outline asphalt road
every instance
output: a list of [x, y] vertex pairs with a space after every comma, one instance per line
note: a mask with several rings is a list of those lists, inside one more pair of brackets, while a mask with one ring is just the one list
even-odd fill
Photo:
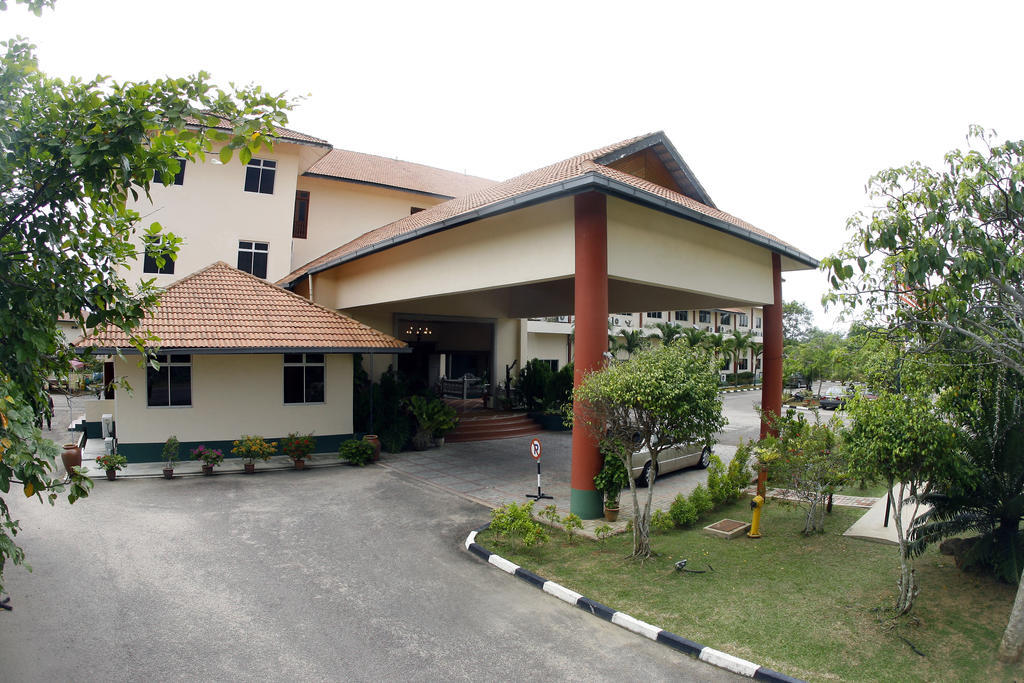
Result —
[[243, 680], [731, 680], [735, 677], [581, 612], [483, 563], [461, 548], [466, 532], [487, 520], [485, 508], [381, 468], [365, 467], [195, 478], [98, 481], [92, 497], [70, 506], [61, 501], [55, 508], [13, 495], [7, 497], [24, 529], [18, 537], [35, 572], [7, 566], [5, 579], [14, 612], [0, 612], [0, 679], [14, 681]]

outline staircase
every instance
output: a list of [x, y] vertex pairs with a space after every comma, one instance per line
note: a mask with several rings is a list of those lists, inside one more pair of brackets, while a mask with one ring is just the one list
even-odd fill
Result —
[[446, 443], [452, 443], [493, 440], [538, 434], [543, 431], [537, 424], [523, 413], [505, 413], [501, 412], [485, 413], [481, 412], [476, 414], [468, 414], [460, 415], [459, 423], [455, 430], [445, 436]]

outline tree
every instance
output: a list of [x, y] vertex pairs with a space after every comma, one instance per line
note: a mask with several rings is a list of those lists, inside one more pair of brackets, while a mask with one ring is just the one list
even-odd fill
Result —
[[685, 338], [689, 346], [694, 347], [702, 346], [707, 333], [705, 330], [694, 327], [687, 327], [682, 330], [683, 339]]
[[753, 366], [754, 380], [756, 385], [757, 372], [760, 368], [760, 362], [764, 347], [763, 343], [757, 342], [751, 342], [749, 346], [753, 360]]
[[657, 322], [652, 327], [658, 330], [660, 338], [663, 344], [667, 345], [672, 343], [676, 340], [682, 338], [683, 332], [683, 327], [677, 323], [665, 322]]
[[[868, 323], [884, 329], [910, 331], [918, 346], [949, 349], [958, 355], [965, 345], [969, 362], [994, 362], [1024, 377], [1024, 199], [1024, 140], [995, 144], [995, 134], [973, 126], [967, 137], [972, 149], [947, 152], [943, 168], [937, 171], [918, 163], [883, 171], [869, 180], [870, 197], [885, 203], [869, 217], [858, 213], [847, 222], [853, 236], [845, 249], [823, 261], [834, 288], [824, 299], [826, 304], [841, 303], [849, 310], [863, 310]], [[1020, 582], [1017, 598], [999, 650], [1001, 659], [1017, 662], [1024, 651], [1024, 582]]]
[[744, 352], [749, 349], [751, 345], [752, 335], [738, 330], [732, 330], [729, 336], [724, 339], [724, 348], [732, 357], [734, 386], [738, 386], [738, 364], [739, 356]]
[[[55, 321], [65, 312], [83, 328], [107, 325], [130, 331], [157, 299], [151, 280], [134, 289], [121, 276], [121, 267], [137, 258], [130, 236], [142, 230], [161, 262], [173, 257], [179, 240], [155, 223], [143, 227], [139, 214], [127, 207], [127, 198], [147, 195], [154, 176], [171, 183], [180, 158], [195, 160], [221, 146], [220, 159], [228, 161], [236, 150], [243, 163], [270, 142], [276, 125], [284, 124], [288, 101], [253, 85], [230, 93], [211, 87], [208, 74], [138, 83], [115, 83], [103, 78], [65, 82], [40, 73], [32, 47], [20, 38], [0, 43], [0, 216], [0, 326], [5, 336], [0, 348], [0, 493], [8, 494], [12, 483], [22, 483], [24, 494], [53, 502], [66, 490], [69, 503], [88, 493], [89, 480], [73, 472], [68, 485], [54, 479], [55, 452], [34, 426], [34, 417], [46, 403], [46, 377], [65, 375], [74, 353], [61, 338]], [[14, 540], [19, 526], [0, 497], [0, 581], [5, 561], [21, 564], [25, 556]], [[35, 12], [52, 2], [27, 2]], [[140, 350], [147, 340], [133, 336]]]
[[646, 558], [651, 555], [650, 539], [651, 507], [660, 453], [676, 444], [699, 443], [711, 445], [714, 435], [725, 423], [717, 390], [717, 363], [707, 350], [680, 344], [673, 344], [640, 351], [626, 361], [611, 361], [602, 369], [587, 375], [573, 393], [574, 402], [582, 408], [575, 426], [586, 430], [597, 442], [602, 453], [617, 455], [627, 469], [631, 469], [633, 455], [645, 449], [649, 452], [651, 464], [646, 502], [641, 512], [635, 480], [629, 477], [633, 506], [633, 557]]
[[807, 306], [797, 301], [791, 301], [783, 303], [783, 334], [784, 344], [791, 342], [803, 342], [808, 339], [813, 328], [813, 314]]
[[646, 348], [650, 345], [650, 341], [644, 334], [642, 330], [624, 330], [621, 335], [623, 340], [618, 348], [626, 352], [627, 358]]

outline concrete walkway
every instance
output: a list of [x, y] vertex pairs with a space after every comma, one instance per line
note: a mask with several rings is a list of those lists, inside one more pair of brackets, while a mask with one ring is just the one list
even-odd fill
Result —
[[[886, 505], [886, 498], [882, 497], [877, 500], [863, 517], [852, 525], [844, 534], [844, 536], [892, 545], [898, 545], [895, 517], [895, 510], [890, 510], [888, 526], [884, 526]], [[909, 529], [914, 517], [914, 508], [913, 504], [907, 504], [903, 510], [903, 525], [905, 533]], [[897, 485], [892, 492], [894, 502], [899, 500], [899, 488]], [[918, 516], [925, 513], [931, 507], [922, 505], [918, 512]]]

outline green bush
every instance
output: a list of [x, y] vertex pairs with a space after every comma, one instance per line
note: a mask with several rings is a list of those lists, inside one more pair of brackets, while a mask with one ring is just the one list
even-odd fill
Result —
[[162, 450], [162, 459], [166, 462], [168, 467], [173, 467], [174, 463], [178, 460], [180, 444], [176, 436], [172, 435], [166, 441]]
[[675, 498], [669, 509], [669, 513], [675, 526], [682, 528], [689, 527], [697, 521], [699, 515], [693, 503], [686, 497], [682, 494], [678, 494]]
[[696, 488], [691, 493], [689, 499], [698, 517], [710, 512], [714, 509], [715, 505], [709, 492], [702, 484], [698, 484]]
[[338, 457], [345, 460], [354, 465], [363, 466], [369, 462], [372, 457], [374, 452], [374, 448], [372, 444], [365, 441], [353, 439], [349, 439], [341, 443], [339, 450]]
[[563, 406], [571, 401], [571, 396], [574, 383], [574, 367], [572, 363], [568, 363], [555, 373], [551, 373], [545, 389], [544, 398], [544, 407], [547, 412], [558, 412]]
[[603, 524], [596, 527], [594, 532], [598, 540], [602, 542], [606, 540], [613, 532], [613, 528], [607, 524]]
[[562, 521], [568, 538], [569, 543], [576, 543], [576, 533], [583, 528], [582, 519], [577, 515], [573, 513], [569, 513]]
[[518, 387], [522, 399], [528, 410], [536, 410], [544, 405], [546, 391], [553, 375], [549, 364], [536, 358], [529, 361], [519, 374]]
[[712, 502], [715, 507], [731, 502], [739, 498], [740, 489], [729, 476], [725, 466], [717, 455], [712, 455], [708, 469], [708, 489]]
[[519, 540], [526, 546], [547, 542], [549, 538], [548, 534], [543, 525], [532, 518], [533, 501], [520, 506], [514, 502], [492, 510], [490, 528], [497, 534], [514, 541]]
[[736, 490], [736, 499], [748, 485], [749, 486], [752, 480], [752, 473], [749, 467], [749, 463], [753, 452], [753, 444], [741, 442], [733, 458], [728, 467], [726, 476], [731, 485]]
[[373, 424], [374, 432], [379, 436], [383, 449], [391, 454], [403, 451], [409, 443], [415, 430], [415, 419], [404, 406], [404, 399], [410, 394], [406, 380], [390, 366], [382, 376], [379, 385], [373, 386], [374, 408], [374, 417]]
[[651, 529], [654, 531], [659, 531], [664, 532], [672, 529], [674, 525], [671, 515], [662, 510], [658, 509], [652, 513], [651, 522]]

